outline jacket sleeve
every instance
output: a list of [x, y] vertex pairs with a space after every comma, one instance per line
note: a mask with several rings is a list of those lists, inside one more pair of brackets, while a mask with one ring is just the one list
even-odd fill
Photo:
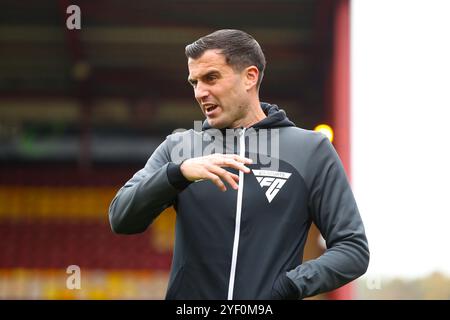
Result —
[[177, 194], [181, 191], [171, 182], [170, 175], [175, 179], [179, 179], [181, 174], [179, 170], [179, 166], [171, 162], [168, 142], [167, 138], [155, 151], [150, 158], [143, 169], [137, 172], [118, 192], [110, 204], [109, 213], [109, 219], [113, 232], [121, 234], [131, 234], [143, 232], [163, 210], [170, 206], [175, 202]]
[[326, 137], [322, 135], [308, 162], [309, 182], [310, 187], [309, 206], [312, 220], [317, 226], [325, 240], [327, 249], [321, 256], [314, 260], [307, 261], [289, 272], [286, 275], [296, 284], [300, 292], [300, 299], [335, 289], [357, 278], [366, 272], [369, 261], [369, 253], [368, 244], [362, 220], [342, 164], [334, 148]]

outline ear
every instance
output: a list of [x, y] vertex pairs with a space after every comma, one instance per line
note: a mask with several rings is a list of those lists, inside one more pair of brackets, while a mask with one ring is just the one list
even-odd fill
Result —
[[255, 66], [250, 66], [245, 69], [244, 70], [244, 74], [245, 80], [244, 78], [245, 86], [246, 90], [249, 90], [253, 88], [254, 86], [256, 89], [257, 81], [258, 83], [259, 72], [258, 68]]

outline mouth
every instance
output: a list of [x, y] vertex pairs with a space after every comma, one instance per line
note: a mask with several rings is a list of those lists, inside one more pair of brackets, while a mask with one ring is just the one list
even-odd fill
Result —
[[213, 114], [214, 112], [218, 107], [218, 105], [212, 104], [210, 105], [208, 105], [204, 106], [205, 114], [207, 116], [209, 116]]

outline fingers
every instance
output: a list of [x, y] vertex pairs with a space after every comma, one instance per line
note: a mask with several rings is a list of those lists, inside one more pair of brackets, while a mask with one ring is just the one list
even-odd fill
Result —
[[[215, 177], [221, 178], [221, 185], [216, 182], [218, 181], [212, 181], [223, 191], [227, 190], [222, 181], [226, 181], [233, 189], [238, 190], [239, 176], [221, 168], [222, 167], [227, 167], [236, 169], [241, 171], [245, 173], [249, 173], [250, 169], [244, 165], [252, 163], [252, 159], [243, 157], [233, 154], [215, 154], [211, 156], [211, 160], [210, 165], [207, 166], [207, 170], [214, 174]], [[222, 186], [226, 189], [221, 188]]]
[[210, 165], [207, 169], [212, 173], [227, 182], [233, 189], [237, 190], [238, 188], [239, 177], [235, 174], [231, 173], [227, 171], [226, 170], [214, 165]]
[[236, 161], [246, 164], [251, 164], [253, 162], [251, 158], [241, 157], [240, 155], [232, 154], [224, 154], [220, 155], [226, 158], [230, 158]]
[[243, 164], [248, 164], [252, 163], [252, 160], [248, 158], [241, 157], [237, 155], [216, 155], [213, 159], [213, 163], [216, 165], [224, 167], [228, 167], [236, 169], [244, 172], [245, 173], [249, 173], [250, 169]]
[[208, 171], [207, 173], [206, 171], [206, 178], [211, 181], [223, 192], [227, 190], [224, 184], [218, 176]]
[[189, 159], [183, 162], [183, 163], [180, 167], [182, 174], [190, 181], [196, 181], [202, 179], [207, 179], [211, 181], [222, 191], [227, 191], [225, 183], [229, 184], [234, 189], [238, 189], [239, 176], [224, 169], [222, 167], [234, 168], [245, 173], [249, 173], [250, 169], [244, 165], [252, 163], [251, 159], [231, 154], [216, 154], [207, 156]]
[[239, 181], [239, 176], [235, 174], [229, 172], [229, 174], [236, 183], [240, 182]]

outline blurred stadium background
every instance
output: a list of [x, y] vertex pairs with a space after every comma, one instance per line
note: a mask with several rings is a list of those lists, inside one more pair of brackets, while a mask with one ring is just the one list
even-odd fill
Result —
[[[322, 123], [330, 124], [335, 130], [335, 144], [350, 176], [348, 117], [348, 44], [349, 2], [325, 0], [193, 1], [128, 1], [86, 1], [46, 0], [27, 2], [2, 0], [0, 15], [0, 299], [159, 299], [164, 297], [171, 260], [175, 212], [169, 208], [144, 234], [128, 236], [113, 235], [109, 227], [108, 206], [116, 192], [145, 162], [157, 145], [176, 128], [189, 128], [202, 117], [186, 81], [187, 71], [184, 46], [201, 36], [220, 28], [243, 29], [256, 37], [266, 53], [268, 65], [261, 91], [261, 99], [281, 105], [298, 126], [311, 129]], [[76, 3], [81, 9], [81, 30], [68, 30], [66, 7]], [[68, 290], [66, 267], [77, 264], [81, 269], [81, 290]], [[321, 251], [317, 231], [312, 229], [305, 259], [316, 257]], [[336, 292], [316, 298], [350, 298], [355, 296], [350, 285]]]

